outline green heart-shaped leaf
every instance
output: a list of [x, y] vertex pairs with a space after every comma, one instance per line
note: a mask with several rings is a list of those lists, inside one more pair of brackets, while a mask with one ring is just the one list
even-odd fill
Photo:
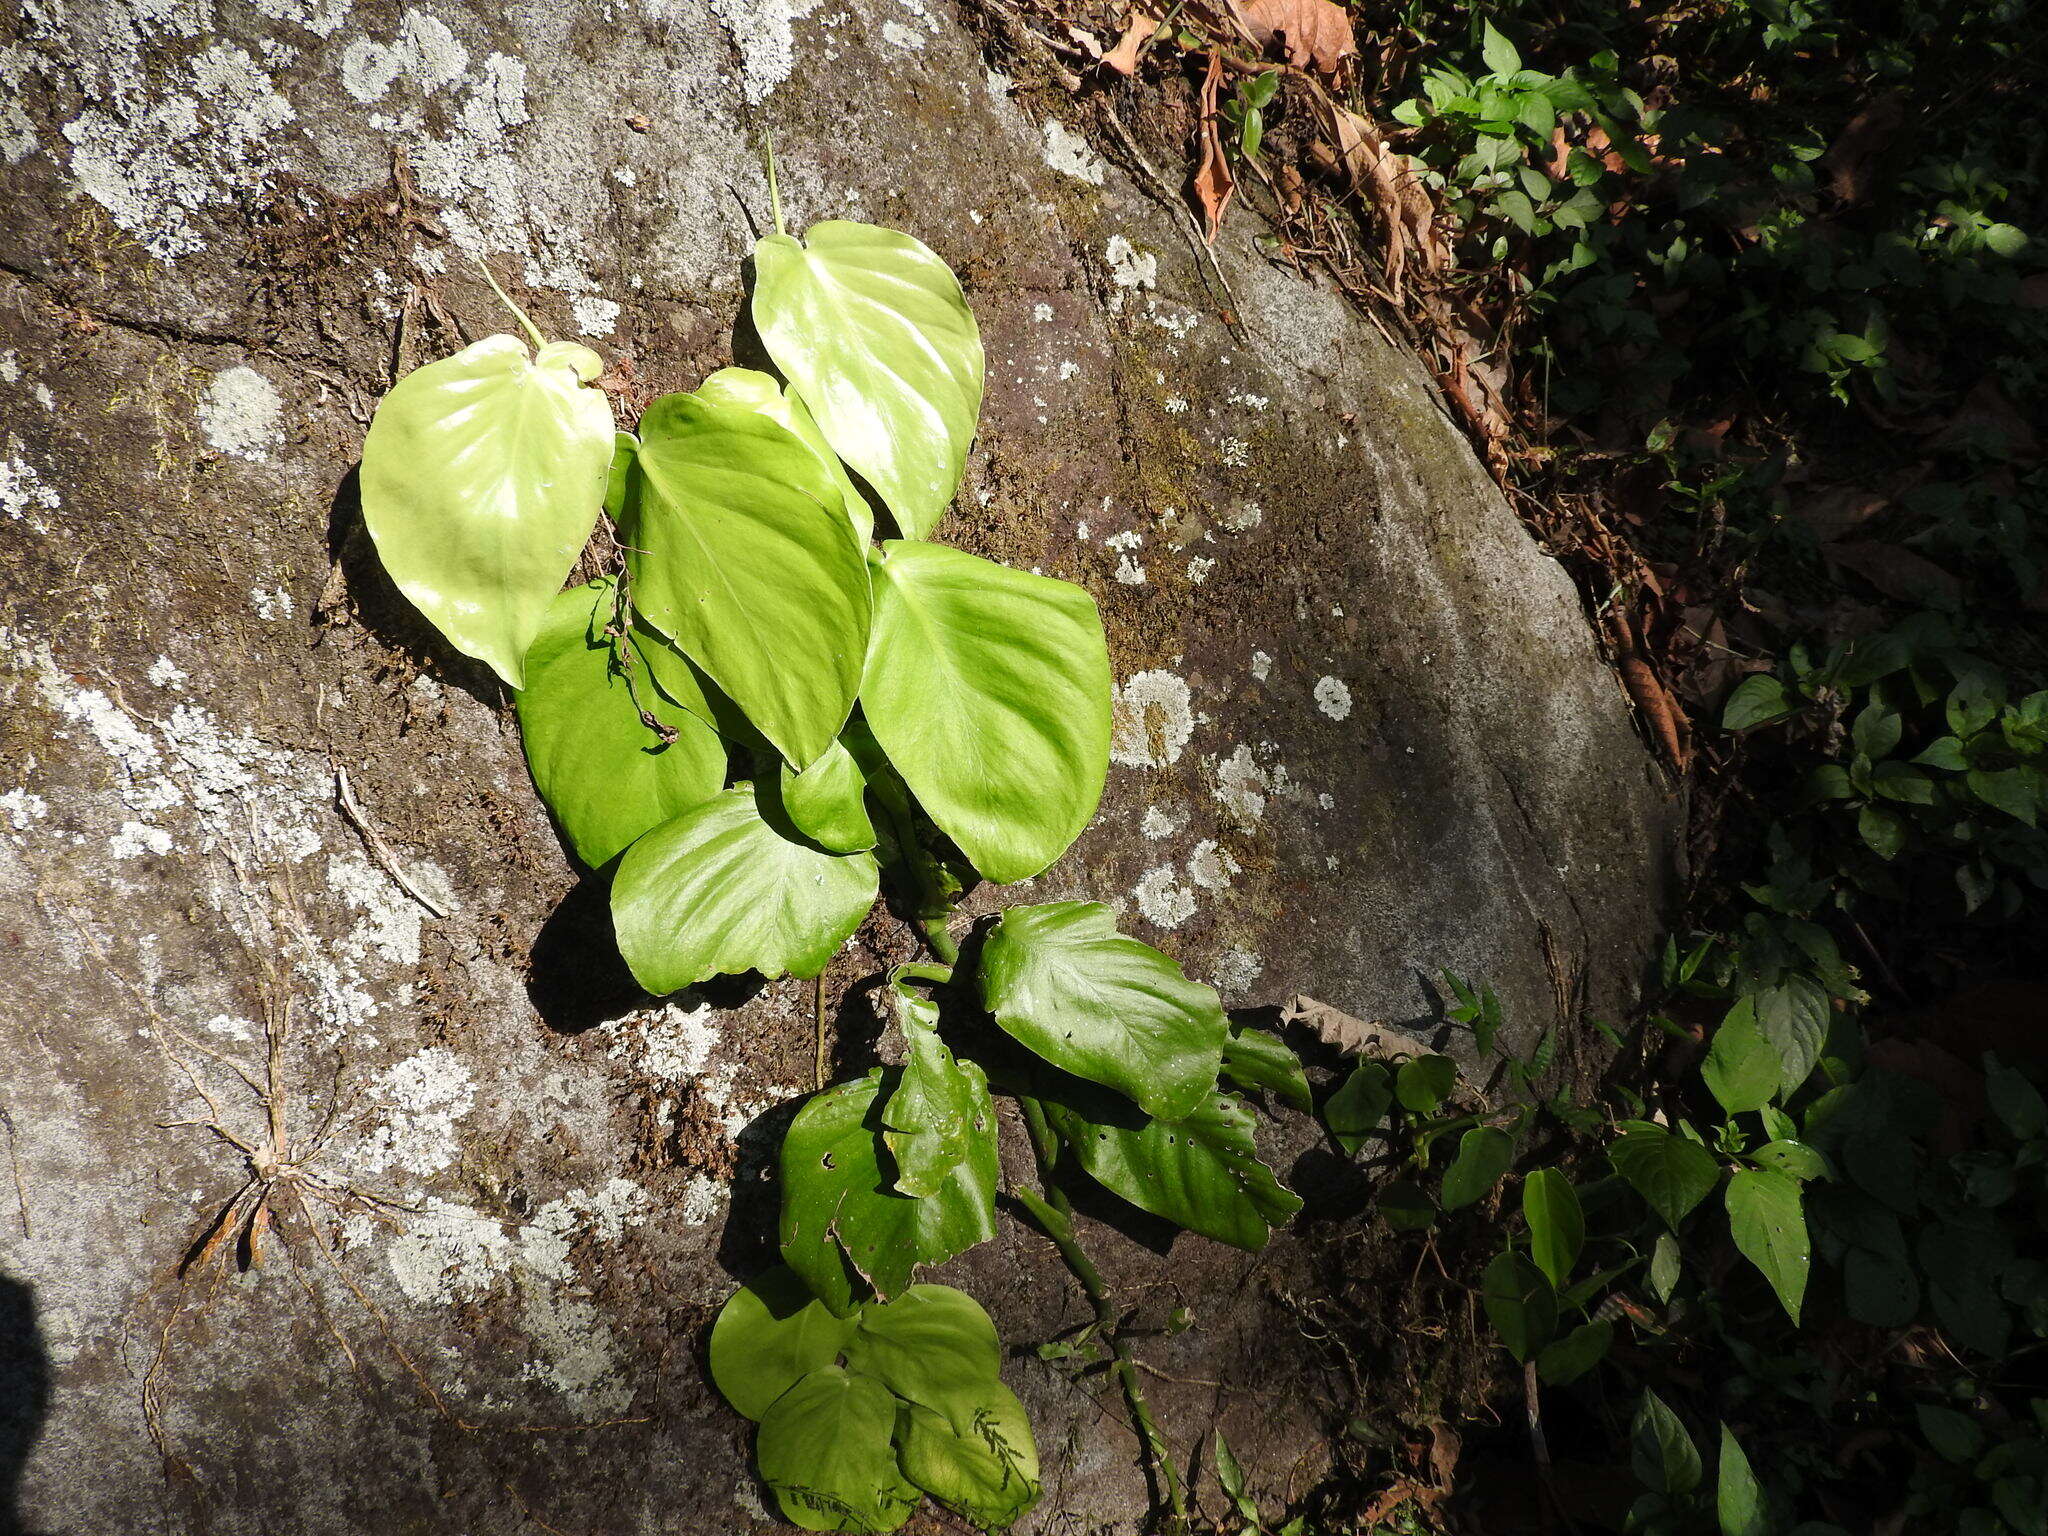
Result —
[[1445, 1210], [1457, 1209], [1480, 1200], [1490, 1193], [1512, 1164], [1515, 1150], [1513, 1140], [1506, 1132], [1494, 1127], [1480, 1126], [1467, 1131], [1461, 1137], [1458, 1153], [1444, 1176], [1440, 1201]]
[[771, 375], [750, 369], [730, 367], [713, 372], [695, 391], [698, 398], [764, 414], [795, 434], [815, 452], [833, 476], [840, 489], [846, 511], [863, 546], [872, 540], [874, 521], [871, 509], [801, 399], [787, 393]]
[[881, 1380], [896, 1395], [950, 1416], [963, 1395], [970, 1398], [998, 1379], [1002, 1350], [994, 1327], [983, 1307], [962, 1291], [941, 1285], [914, 1284], [892, 1302], [864, 1304], [850, 1321], [852, 1330], [844, 1347], [848, 1367]]
[[937, 1034], [938, 1008], [933, 1002], [898, 991], [894, 996], [907, 1051], [899, 1083], [883, 1109], [884, 1139], [897, 1164], [897, 1191], [915, 1197], [937, 1195], [954, 1169], [973, 1152], [976, 1140], [994, 1138], [994, 1112], [983, 1071], [976, 1063], [958, 1061]]
[[867, 647], [871, 598], [866, 563], [833, 474], [803, 440], [763, 413], [686, 394], [659, 398], [641, 420], [641, 443], [632, 463], [623, 530], [636, 613], [703, 669], [792, 764], [801, 769], [829, 749], [852, 708]]
[[1019, 572], [942, 545], [890, 540], [874, 564], [875, 600], [873, 632], [862, 691], [863, 713], [877, 741], [925, 809], [987, 879], [1005, 883], [1036, 875], [1058, 858], [1093, 818], [1109, 761], [1111, 683], [1106, 645], [1094, 600], [1073, 584]]
[[1538, 1355], [1553, 1339], [1557, 1321], [1557, 1299], [1551, 1282], [1528, 1257], [1512, 1249], [1493, 1258], [1482, 1276], [1482, 1303], [1487, 1316], [1503, 1344], [1519, 1363]]
[[866, 778], [857, 762], [842, 743], [836, 741], [800, 775], [782, 764], [778, 787], [783, 812], [798, 831], [832, 852], [849, 853], [874, 848], [877, 838], [865, 804]]
[[485, 661], [514, 689], [524, 686], [524, 658], [597, 520], [614, 451], [613, 420], [606, 396], [585, 384], [602, 370], [590, 349], [569, 342], [545, 345], [535, 358], [518, 338], [497, 334], [405, 376], [381, 400], [364, 443], [360, 480], [363, 515], [383, 565], [396, 584], [457, 650]]
[[1158, 1119], [1177, 1120], [1194, 1113], [1211, 1099], [1228, 1027], [1216, 992], [1188, 979], [1168, 956], [1117, 932], [1110, 909], [1099, 903], [1062, 902], [1009, 908], [985, 941], [978, 974], [983, 1002], [1002, 1028], [1055, 1067], [1122, 1092]]
[[[604, 634], [616, 597], [612, 582], [600, 579], [557, 595], [525, 660], [526, 685], [516, 699], [522, 742], [535, 784], [580, 861], [598, 869], [645, 832], [720, 792], [726, 772], [726, 749], [714, 731], [660, 694], [628, 641], [620, 642], [637, 671], [634, 683], [613, 667], [614, 645]], [[642, 706], [675, 736], [667, 743], [641, 720]]]
[[1027, 1413], [1012, 1391], [998, 1382], [987, 1382], [956, 1400], [949, 1416], [912, 1402], [902, 1411], [897, 1432], [898, 1461], [905, 1476], [939, 1503], [984, 1527], [1009, 1525], [1035, 1503], [1041, 1491], [1037, 1454]]
[[878, 1381], [831, 1364], [812, 1372], [778, 1397], [762, 1418], [755, 1443], [761, 1478], [774, 1490], [786, 1519], [806, 1530], [880, 1533], [896, 1530], [906, 1519], [921, 1497], [899, 1470], [893, 1442], [899, 1401]]
[[884, 1300], [905, 1290], [918, 1264], [939, 1263], [994, 1235], [993, 1200], [998, 1169], [994, 1137], [972, 1139], [968, 1156], [952, 1169], [935, 1194], [917, 1199], [897, 1192], [895, 1162], [882, 1143], [881, 1105], [893, 1092], [901, 1074], [878, 1070], [815, 1095], [799, 1111], [784, 1138], [780, 1156], [782, 1191], [780, 1246], [783, 1257], [825, 1305], [843, 1316], [854, 1307], [856, 1275]]
[[758, 1422], [777, 1398], [811, 1372], [834, 1363], [853, 1338], [854, 1320], [838, 1318], [811, 1296], [793, 1270], [777, 1265], [738, 1289], [721, 1310], [709, 1339], [709, 1365], [714, 1382], [737, 1412]]
[[1721, 1177], [1720, 1165], [1705, 1147], [1647, 1124], [1640, 1124], [1610, 1144], [1609, 1157], [1617, 1171], [1626, 1179], [1674, 1231], [1683, 1218], [1714, 1190]]
[[1090, 1176], [1137, 1207], [1194, 1232], [1251, 1252], [1264, 1246], [1270, 1227], [1284, 1223], [1302, 1206], [1299, 1198], [1280, 1184], [1256, 1153], [1253, 1113], [1235, 1096], [1212, 1091], [1188, 1116], [1173, 1122], [1134, 1116], [1127, 1107], [1077, 1084], [1061, 1092], [1065, 1102], [1045, 1101], [1046, 1116]]
[[936, 254], [907, 234], [855, 222], [825, 221], [812, 227], [804, 241], [777, 232], [755, 245], [754, 326], [776, 365], [808, 407], [831, 447], [881, 495], [904, 536], [923, 539], [943, 514], [958, 485], [981, 406], [985, 361], [976, 321], [954, 274]]
[[1523, 1185], [1522, 1208], [1530, 1233], [1531, 1257], [1555, 1287], [1561, 1287], [1576, 1262], [1584, 1242], [1584, 1220], [1577, 1194], [1564, 1174], [1555, 1168], [1539, 1168], [1529, 1173]]
[[752, 786], [742, 785], [718, 794], [649, 832], [627, 850], [614, 876], [611, 907], [619, 948], [637, 982], [655, 995], [664, 995], [720, 974], [758, 971], [765, 976], [816, 976], [869, 910], [878, 892], [878, 867], [868, 853], [838, 856], [821, 852], [764, 819]]

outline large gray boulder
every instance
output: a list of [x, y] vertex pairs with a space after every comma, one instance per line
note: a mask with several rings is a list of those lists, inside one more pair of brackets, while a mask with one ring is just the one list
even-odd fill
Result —
[[[1115, 762], [1100, 821], [1058, 867], [1007, 899], [1098, 898], [1245, 1009], [1300, 993], [1426, 1031], [1438, 967], [1492, 980], [1526, 1039], [1582, 991], [1622, 1007], [1650, 951], [1675, 854], [1675, 814], [1563, 575], [1528, 539], [1407, 356], [1315, 279], [1264, 261], [1242, 216], [1216, 248], [1227, 298], [1173, 215], [1105, 160], [1061, 95], [1012, 83], [940, 0], [565, 0], [508, 7], [442, 0], [31, 0], [0, 23], [0, 965], [0, 1493], [25, 1529], [60, 1533], [741, 1532], [766, 1525], [741, 1425], [702, 1379], [703, 1327], [735, 1280], [767, 1261], [774, 1199], [763, 1161], [814, 1070], [811, 986], [783, 982], [653, 1002], [633, 994], [526, 778], [505, 697], [483, 671], [449, 652], [375, 571], [348, 478], [371, 405], [398, 371], [506, 325], [469, 260], [488, 257], [548, 329], [601, 350], [628, 409], [728, 361], [745, 253], [768, 204], [755, 140], [772, 130], [791, 222], [850, 215], [910, 229], [962, 272], [990, 348], [985, 428], [946, 538], [1084, 583], [1103, 604], [1119, 681]], [[1310, 1280], [1298, 1237], [1253, 1258], [1127, 1221], [1088, 1225], [1121, 1301], [1152, 1322], [1185, 1301], [1198, 1326], [1142, 1345], [1168, 1432], [1189, 1451], [1220, 1421], [1269, 1493], [1302, 1488], [1335, 1394], [1282, 1299]], [[1015, 1224], [949, 1273], [992, 1308], [1037, 1421], [1049, 1488], [1032, 1530], [1131, 1530], [1146, 1502], [1121, 1404], [1102, 1379], [1069, 1380], [1031, 1350], [1087, 1313], [1047, 1243]], [[832, 966], [826, 1005], [840, 1075], [874, 1059], [871, 979], [910, 942], [880, 918]], [[208, 1238], [270, 1148], [273, 1122], [291, 1151], [258, 1267]], [[1298, 1121], [1274, 1131], [1283, 1171], [1312, 1138]]]

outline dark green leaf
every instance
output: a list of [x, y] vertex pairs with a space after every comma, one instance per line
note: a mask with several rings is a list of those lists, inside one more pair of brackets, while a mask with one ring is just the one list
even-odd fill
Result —
[[1674, 1495], [1690, 1493], [1702, 1481], [1703, 1467], [1700, 1455], [1682, 1421], [1653, 1391], [1646, 1389], [1631, 1431], [1632, 1465], [1638, 1482], [1655, 1492]]
[[813, 1298], [793, 1270], [777, 1265], [738, 1289], [722, 1308], [709, 1339], [709, 1363], [713, 1381], [738, 1413], [757, 1422], [779, 1396], [812, 1371], [835, 1362], [853, 1335], [855, 1320], [839, 1318]]
[[1606, 1321], [1596, 1320], [1579, 1326], [1569, 1334], [1545, 1346], [1537, 1356], [1538, 1372], [1544, 1381], [1559, 1386], [1568, 1385], [1582, 1376], [1605, 1357], [1612, 1340], [1612, 1325]]
[[1554, 1287], [1561, 1287], [1576, 1262], [1584, 1240], [1584, 1221], [1578, 1197], [1568, 1179], [1555, 1168], [1543, 1168], [1532, 1171], [1525, 1180], [1522, 1198], [1523, 1213], [1529, 1228], [1532, 1258]]
[[827, 1306], [843, 1316], [856, 1304], [856, 1275], [884, 1299], [906, 1290], [919, 1263], [937, 1264], [994, 1235], [993, 1198], [998, 1166], [994, 1137], [976, 1138], [939, 1193], [918, 1199], [896, 1192], [894, 1163], [882, 1142], [880, 1108], [899, 1076], [876, 1069], [865, 1077], [832, 1087], [808, 1100], [785, 1134], [780, 1156], [782, 1191], [780, 1246], [784, 1259]]
[[1070, 1092], [1071, 1105], [1046, 1101], [1047, 1116], [1084, 1168], [1095, 1180], [1140, 1208], [1194, 1232], [1251, 1252], [1265, 1245], [1270, 1227], [1282, 1224], [1301, 1208], [1301, 1199], [1282, 1186], [1256, 1153], [1253, 1115], [1236, 1096], [1213, 1091], [1190, 1115], [1173, 1122], [1141, 1117], [1134, 1126], [1128, 1110], [1105, 1097]]
[[1448, 1097], [1457, 1080], [1457, 1064], [1447, 1056], [1431, 1055], [1414, 1058], [1400, 1064], [1395, 1076], [1395, 1097], [1403, 1107], [1417, 1114], [1430, 1114]]
[[2048, 1131], [2048, 1106], [2039, 1090], [2021, 1073], [1994, 1060], [1986, 1061], [1985, 1084], [1989, 1103], [2010, 1134], [2023, 1141], [2038, 1138]]
[[2035, 827], [2037, 810], [2042, 796], [2043, 775], [2037, 770], [2026, 767], [2014, 767], [1996, 771], [1974, 770], [1968, 773], [1966, 782], [1977, 799], [2014, 817], [2030, 827]]
[[1779, 1088], [1781, 1096], [1789, 1097], [1810, 1075], [1824, 1048], [1832, 1014], [1827, 991], [1805, 974], [1794, 974], [1777, 984], [1760, 989], [1751, 996], [1756, 1028], [1777, 1052], [1782, 1068]]
[[1482, 1301], [1487, 1317], [1505, 1347], [1518, 1362], [1525, 1362], [1536, 1356], [1553, 1338], [1558, 1317], [1554, 1287], [1539, 1268], [1520, 1252], [1511, 1250], [1496, 1257], [1488, 1266], [1482, 1279]]
[[1701, 1145], [1658, 1128], [1643, 1126], [1625, 1134], [1610, 1145], [1608, 1154], [1616, 1169], [1673, 1230], [1720, 1183], [1721, 1169], [1711, 1153]]
[[848, 1368], [879, 1380], [897, 1396], [944, 1414], [964, 1394], [969, 1396], [998, 1379], [1002, 1355], [997, 1333], [985, 1310], [968, 1294], [948, 1286], [918, 1283], [890, 1302], [866, 1302], [844, 1323], [849, 1332], [841, 1346]]
[[1943, 1459], [1959, 1465], [1974, 1461], [1984, 1446], [1984, 1432], [1974, 1419], [1955, 1410], [1923, 1403], [1914, 1405], [1921, 1432], [1930, 1446]]
[[977, 1143], [994, 1141], [995, 1117], [983, 1069], [974, 1062], [957, 1060], [937, 1034], [939, 1011], [934, 1003], [899, 990], [893, 994], [905, 1043], [905, 1057], [899, 1081], [883, 1110], [884, 1139], [897, 1164], [896, 1190], [914, 1198], [940, 1194], [955, 1169], [972, 1156], [993, 1157], [993, 1150], [978, 1151]]
[[1477, 1127], [1465, 1132], [1461, 1138], [1458, 1153], [1446, 1173], [1442, 1184], [1441, 1199], [1444, 1210], [1457, 1209], [1475, 1202], [1489, 1194], [1512, 1165], [1515, 1149], [1513, 1139], [1499, 1128]]
[[1306, 1076], [1296, 1053], [1268, 1032], [1246, 1025], [1234, 1026], [1223, 1048], [1223, 1073], [1241, 1088], [1265, 1091], [1305, 1113], [1312, 1113], [1312, 1100]]
[[1323, 1118], [1333, 1136], [1347, 1153], [1354, 1154], [1365, 1141], [1381, 1131], [1393, 1102], [1393, 1079], [1385, 1065], [1375, 1061], [1362, 1061], [1324, 1103]]
[[1227, 1029], [1219, 998], [1211, 988], [1189, 980], [1167, 956], [1116, 931], [1113, 914], [1100, 903], [1062, 902], [1009, 908], [985, 941], [979, 973], [982, 1000], [1004, 1030], [1054, 1066], [1125, 1093], [1150, 1115], [1173, 1121], [1197, 1111], [1213, 1095]]
[[774, 1490], [785, 1517], [805, 1530], [887, 1533], [901, 1526], [919, 1500], [918, 1490], [901, 1476], [893, 1441], [897, 1418], [897, 1399], [878, 1381], [831, 1364], [810, 1373], [778, 1398], [762, 1418], [755, 1446], [762, 1479]]
[[1843, 1256], [1842, 1269], [1845, 1303], [1851, 1318], [1872, 1327], [1901, 1328], [1911, 1323], [1919, 1312], [1921, 1297], [1920, 1284], [1911, 1266], [1899, 1257], [1860, 1247], [1850, 1247]]
[[1798, 702], [1778, 679], [1768, 674], [1759, 673], [1748, 678], [1733, 691], [1725, 705], [1722, 724], [1724, 729], [1738, 731], [1784, 718], [1797, 710]]
[[870, 854], [837, 856], [820, 852], [766, 820], [751, 785], [720, 793], [647, 833], [629, 848], [617, 868], [610, 904], [619, 948], [636, 980], [651, 993], [664, 995], [717, 975], [757, 970], [766, 976], [816, 976], [861, 921], [878, 895], [878, 867]]

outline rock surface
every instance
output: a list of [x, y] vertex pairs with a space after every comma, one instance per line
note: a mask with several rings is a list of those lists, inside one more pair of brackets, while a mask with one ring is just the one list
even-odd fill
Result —
[[[985, 428], [946, 538], [1086, 584], [1104, 606], [1119, 683], [1115, 761], [1101, 819], [1060, 866], [1008, 899], [1100, 898], [1242, 1008], [1300, 993], [1427, 1030], [1437, 968], [1492, 979], [1524, 1040], [1558, 1017], [1560, 991], [1622, 1007], [1649, 952], [1674, 857], [1676, 818], [1561, 573], [1532, 546], [1407, 357], [1317, 282], [1262, 260], [1243, 217], [1217, 249], [1234, 298], [1213, 293], [1180, 225], [1057, 115], [1065, 103], [993, 73], [967, 20], [929, 0], [571, 0], [505, 7], [437, 0], [32, 0], [0, 24], [0, 848], [0, 1138], [0, 1525], [46, 1532], [741, 1532], [766, 1526], [740, 1425], [702, 1379], [703, 1327], [735, 1278], [763, 1264], [773, 1200], [762, 1162], [812, 1071], [809, 984], [737, 985], [657, 1004], [633, 994], [525, 776], [506, 699], [405, 607], [367, 558], [349, 476], [370, 406], [394, 373], [505, 325], [469, 260], [488, 256], [546, 328], [600, 349], [633, 408], [728, 361], [744, 254], [768, 203], [754, 140], [772, 131], [791, 223], [848, 215], [910, 229], [961, 270], [990, 348]], [[1312, 1478], [1329, 1393], [1283, 1299], [1303, 1271], [1292, 1237], [1255, 1259], [1123, 1221], [1095, 1233], [1120, 1296], [1152, 1319], [1186, 1300], [1199, 1326], [1146, 1349], [1180, 1383], [1155, 1382], [1169, 1434], [1193, 1448], [1217, 1421], [1273, 1497]], [[1086, 1313], [1047, 1244], [1010, 1224], [949, 1274], [991, 1306], [1036, 1420], [1049, 1483], [1034, 1531], [1130, 1531], [1145, 1500], [1119, 1404], [1032, 1354]], [[277, 1186], [258, 1268], [208, 1241], [268, 1135], [267, 1092], [302, 1174]], [[841, 1074], [873, 1059], [868, 986], [907, 941], [878, 919], [829, 973]]]

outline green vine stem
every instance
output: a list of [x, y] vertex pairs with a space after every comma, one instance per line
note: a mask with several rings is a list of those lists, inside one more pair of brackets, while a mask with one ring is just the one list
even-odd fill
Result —
[[1155, 1485], [1163, 1489], [1175, 1532], [1186, 1529], [1187, 1513], [1184, 1492], [1171, 1450], [1152, 1416], [1133, 1359], [1119, 1329], [1117, 1316], [1101, 1275], [1074, 1233], [1071, 1204], [1051, 1176], [1058, 1155], [1059, 1143], [1037, 1099], [1020, 1095], [1018, 1099], [1036, 1153], [1044, 1195], [1020, 1184], [1015, 1195], [1053, 1243], [1083, 1289], [1095, 1311], [1097, 1331], [1112, 1349], [1113, 1365], [1137, 1429]]

